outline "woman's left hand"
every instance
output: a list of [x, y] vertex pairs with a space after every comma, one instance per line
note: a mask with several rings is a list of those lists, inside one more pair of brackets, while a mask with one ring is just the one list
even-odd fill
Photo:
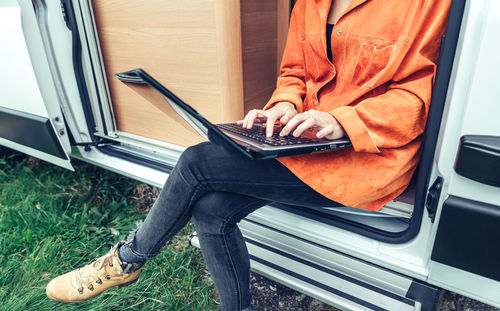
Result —
[[288, 122], [284, 128], [280, 131], [280, 136], [285, 136], [293, 131], [292, 135], [296, 137], [300, 136], [306, 130], [315, 127], [318, 131], [316, 135], [318, 138], [337, 139], [344, 137], [346, 134], [339, 122], [330, 114], [326, 112], [311, 109], [305, 112], [296, 115], [291, 119]]

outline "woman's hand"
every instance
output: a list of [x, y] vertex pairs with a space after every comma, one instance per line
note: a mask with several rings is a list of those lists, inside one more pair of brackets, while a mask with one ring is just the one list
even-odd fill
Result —
[[275, 121], [279, 120], [283, 124], [287, 124], [293, 117], [297, 115], [297, 112], [294, 105], [289, 102], [278, 102], [271, 108], [267, 110], [262, 110], [256, 109], [252, 110], [245, 116], [244, 120], [237, 121], [237, 124], [241, 124], [243, 128], [251, 129], [254, 123], [257, 118], [266, 118], [266, 137], [272, 137]]
[[293, 131], [293, 136], [297, 137], [301, 135], [306, 129], [313, 128], [317, 129], [318, 131], [316, 135], [318, 138], [337, 139], [344, 137], [346, 134], [339, 122], [330, 114], [326, 112], [311, 109], [303, 113], [295, 115], [294, 117], [290, 119], [280, 133], [280, 136], [284, 136]]

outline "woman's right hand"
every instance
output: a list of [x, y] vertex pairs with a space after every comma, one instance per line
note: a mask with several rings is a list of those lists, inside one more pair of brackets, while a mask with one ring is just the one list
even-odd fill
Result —
[[295, 107], [292, 103], [288, 102], [278, 102], [271, 108], [266, 110], [254, 109], [248, 112], [244, 119], [235, 122], [245, 128], [250, 129], [253, 127], [254, 123], [257, 118], [262, 118], [266, 119], [266, 137], [272, 137], [275, 122], [278, 120], [284, 125], [292, 118], [297, 114]]

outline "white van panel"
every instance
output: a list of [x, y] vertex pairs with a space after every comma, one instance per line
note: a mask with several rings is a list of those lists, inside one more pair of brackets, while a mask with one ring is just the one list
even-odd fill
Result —
[[[460, 138], [464, 135], [500, 135], [500, 106], [498, 102], [498, 83], [500, 79], [499, 62], [497, 54], [500, 47], [498, 36], [500, 29], [500, 2], [493, 0], [467, 1], [462, 28], [450, 84], [440, 137], [436, 153], [436, 162], [437, 174], [444, 177], [444, 181], [439, 206], [443, 206], [443, 203], [450, 195], [494, 205], [500, 205], [500, 191], [498, 187], [489, 186], [458, 175], [455, 171], [454, 166], [459, 148]], [[495, 306], [500, 307], [500, 282], [440, 263], [429, 259], [429, 283]], [[439, 226], [433, 226], [430, 242], [434, 241]], [[441, 209], [436, 216], [435, 224], [439, 224], [441, 213]], [[434, 247], [432, 242], [428, 247]]]
[[441, 176], [452, 176], [445, 181], [444, 189], [451, 195], [455, 195], [491, 204], [500, 204], [500, 191], [494, 187], [485, 185], [460, 176], [453, 171], [461, 136], [466, 135], [500, 135], [500, 106], [498, 102], [498, 81], [500, 81], [500, 61], [497, 55], [500, 45], [498, 34], [500, 30], [500, 1], [468, 1], [464, 17], [463, 29], [467, 29], [462, 35], [457, 48], [459, 52], [456, 57], [455, 70], [452, 75], [451, 81], [452, 89], [450, 88], [443, 120], [446, 126], [442, 128], [442, 132], [436, 153], [438, 160], [437, 166]]
[[50, 117], [44, 105], [43, 99], [39, 89], [31, 61], [28, 52], [21, 23], [21, 11], [15, 0], [7, 0], [0, 8], [0, 37], [1, 41], [0, 48], [0, 93], [2, 97], [2, 106], [10, 109], [27, 112], [33, 114], [45, 117]]
[[[60, 148], [60, 157], [35, 150], [31, 142], [27, 146], [19, 145], [26, 142], [25, 137], [29, 137], [33, 143], [37, 138], [36, 125], [29, 134], [15, 131], [8, 123], [4, 123], [6, 132], [11, 132], [0, 141], [2, 145], [24, 152], [68, 169], [72, 169], [68, 155], [71, 148], [54, 86], [44, 50], [32, 2], [26, 1], [5, 0], [0, 3], [0, 82], [1, 106], [4, 110], [4, 115], [10, 116], [8, 122], [23, 122], [19, 120], [31, 120], [32, 124], [45, 124], [44, 132], [40, 133], [46, 141]], [[11, 118], [16, 115], [15, 121]]]

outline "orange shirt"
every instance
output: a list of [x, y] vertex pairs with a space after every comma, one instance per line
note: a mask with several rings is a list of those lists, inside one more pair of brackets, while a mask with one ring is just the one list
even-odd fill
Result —
[[326, 26], [331, 0], [298, 0], [292, 13], [286, 47], [276, 89], [265, 109], [280, 101], [288, 101], [294, 104], [299, 112], [313, 109], [328, 112], [341, 123], [354, 147], [331, 152], [289, 157], [278, 159], [282, 163], [304, 182], [323, 195], [344, 205], [376, 211], [403, 192], [407, 186], [418, 163], [420, 146], [429, 106], [441, 39], [445, 29], [451, 0], [354, 0], [336, 24], [332, 36], [332, 47], [333, 61], [329, 62], [326, 52]]

